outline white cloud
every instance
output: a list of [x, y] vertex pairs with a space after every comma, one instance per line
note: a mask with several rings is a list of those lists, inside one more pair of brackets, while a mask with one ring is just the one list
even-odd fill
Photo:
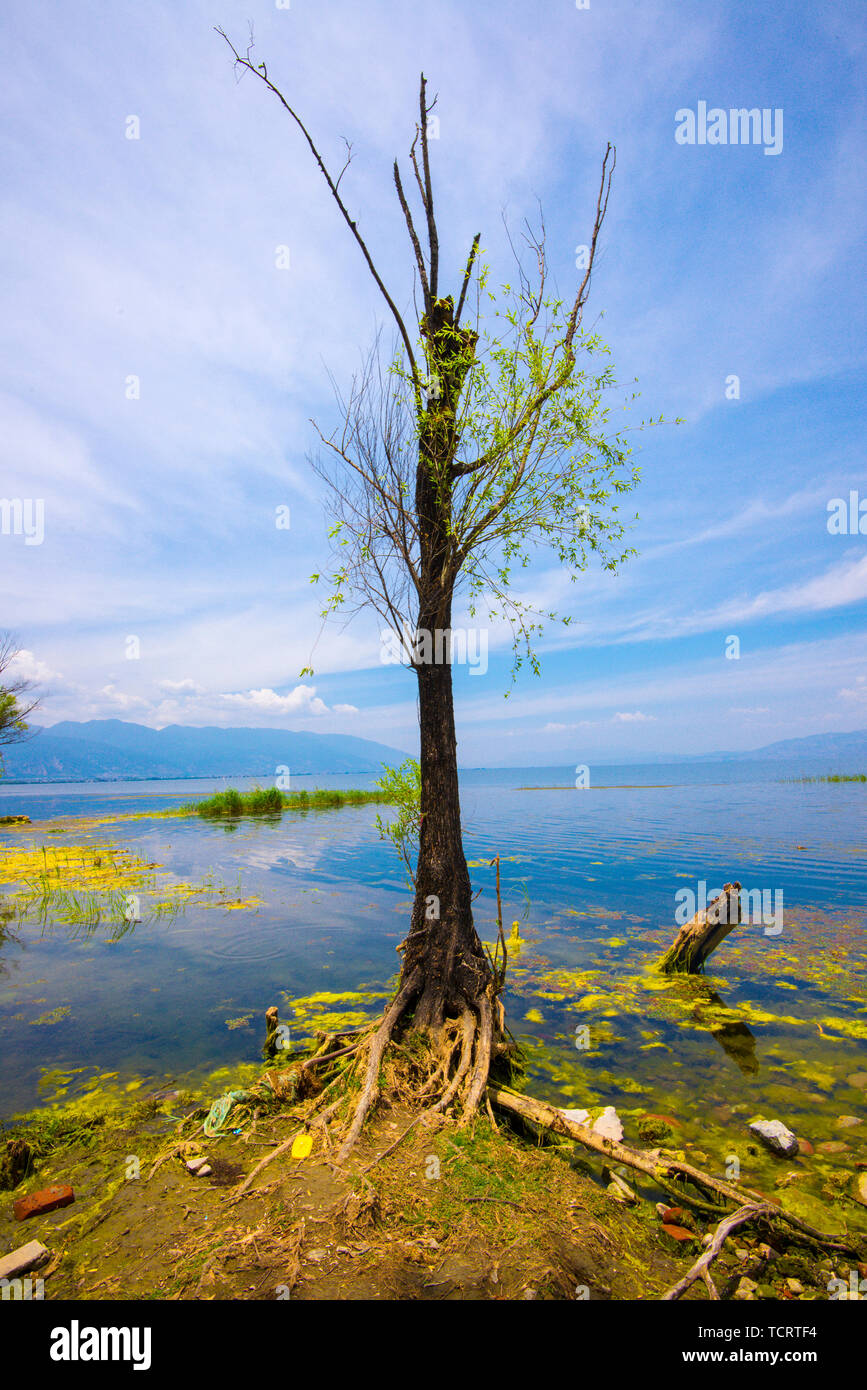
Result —
[[857, 675], [855, 683], [855, 688], [842, 688], [839, 693], [842, 698], [849, 699], [853, 699], [857, 701], [867, 701], [867, 678], [863, 675]]
[[631, 723], [641, 723], [655, 721], [656, 716], [646, 714], [640, 711], [633, 712], [618, 712], [613, 717], [616, 722]]
[[7, 671], [14, 679], [29, 681], [42, 685], [49, 683], [55, 684], [64, 680], [63, 676], [54, 670], [45, 662], [36, 657], [32, 651], [22, 648], [9, 663]]
[[177, 681], [168, 679], [158, 682], [159, 689], [176, 696], [191, 696], [203, 694], [202, 688], [189, 678]]
[[240, 693], [220, 695], [219, 699], [240, 709], [273, 715], [303, 714], [316, 715], [328, 713], [328, 709], [324, 702], [316, 695], [315, 687], [302, 684], [286, 695], [278, 695], [273, 689], [267, 688]]
[[101, 697], [103, 703], [111, 707], [126, 711], [139, 710], [148, 710], [148, 701], [141, 697], [124, 693], [118, 690], [114, 684], [108, 684], [99, 691], [97, 701]]

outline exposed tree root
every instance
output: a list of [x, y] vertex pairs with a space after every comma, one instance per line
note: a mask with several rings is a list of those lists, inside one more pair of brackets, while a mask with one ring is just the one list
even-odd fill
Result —
[[362, 1093], [353, 1116], [347, 1136], [337, 1155], [337, 1162], [340, 1166], [345, 1162], [358, 1139], [378, 1085], [380, 1064], [394, 1027], [414, 993], [421, 976], [419, 971], [414, 971], [392, 1001], [371, 1041]]
[[[485, 991], [473, 1008], [466, 1006], [459, 1017], [447, 1019], [437, 1030], [413, 1029], [399, 1037], [398, 1030], [412, 1010], [422, 976], [418, 970], [407, 979], [379, 1021], [351, 1045], [335, 1047], [335, 1035], [322, 1038], [316, 1053], [300, 1065], [299, 1072], [321, 1087], [306, 1113], [308, 1125], [325, 1100], [353, 1076], [361, 1075], [361, 1086], [334, 1161], [338, 1167], [344, 1166], [357, 1143], [384, 1079], [391, 1094], [422, 1108], [386, 1153], [392, 1153], [414, 1127], [458, 1105], [462, 1125], [472, 1120], [484, 1098], [493, 1055], [507, 1048], [500, 1029], [496, 1024], [490, 991]], [[345, 1103], [345, 1095], [329, 1103], [326, 1114], [331, 1115]], [[335, 1074], [331, 1074], [331, 1063], [339, 1063]], [[314, 1122], [319, 1126], [324, 1115]]]
[[475, 1114], [488, 1081], [491, 1059], [493, 1028], [492, 1013], [488, 994], [484, 993], [479, 1001], [480, 1027], [476, 1050], [476, 1059], [469, 1090], [463, 1112], [462, 1123], [468, 1123]]

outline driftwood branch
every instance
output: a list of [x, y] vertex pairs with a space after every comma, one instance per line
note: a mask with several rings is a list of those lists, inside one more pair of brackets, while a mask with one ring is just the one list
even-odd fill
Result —
[[[597, 1135], [588, 1127], [577, 1123], [552, 1106], [501, 1087], [489, 1085], [488, 1094], [494, 1105], [550, 1131], [572, 1139], [601, 1155], [647, 1175], [658, 1185], [675, 1193], [680, 1201], [705, 1212], [714, 1210], [707, 1201], [695, 1197], [685, 1186], [673, 1188], [670, 1178], [686, 1179], [717, 1198], [720, 1204], [730, 1203], [740, 1207], [767, 1207], [769, 1223], [786, 1227], [790, 1234], [799, 1233], [824, 1249], [861, 1256], [861, 1248], [850, 1240], [820, 1231], [783, 1209], [767, 1203], [761, 1193], [716, 1178], [682, 1161], [634, 1150], [623, 1144]], [[714, 1214], [721, 1214], [719, 1205]]]
[[725, 1241], [736, 1229], [760, 1217], [770, 1217], [777, 1212], [770, 1204], [749, 1204], [740, 1208], [720, 1222], [708, 1247], [683, 1278], [663, 1295], [662, 1301], [675, 1301], [700, 1278], [704, 1281], [712, 1298], [719, 1298], [718, 1294], [709, 1275], [710, 1264], [720, 1254]]

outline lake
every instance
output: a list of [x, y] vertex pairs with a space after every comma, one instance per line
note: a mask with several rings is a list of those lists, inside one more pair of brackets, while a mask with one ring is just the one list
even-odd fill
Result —
[[[461, 775], [463, 817], [479, 934], [490, 943], [496, 935], [494, 871], [486, 861], [500, 854], [506, 932], [519, 922], [504, 999], [508, 1024], [525, 1051], [527, 1091], [568, 1108], [612, 1103], [628, 1125], [645, 1112], [673, 1118], [678, 1143], [698, 1145], [721, 1162], [754, 1114], [781, 1119], [818, 1149], [812, 1191], [862, 1158], [867, 1050], [867, 786], [784, 781], [829, 769], [802, 764], [720, 762], [594, 768], [590, 788], [576, 789], [574, 767], [466, 771]], [[1, 787], [0, 814], [29, 814], [35, 823], [21, 831], [0, 829], [4, 850], [90, 855], [104, 866], [152, 866], [132, 924], [114, 907], [99, 923], [67, 925], [53, 908], [8, 916], [0, 957], [0, 1116], [114, 1089], [136, 1091], [219, 1080], [260, 1059], [266, 1007], [274, 1003], [299, 1043], [319, 1027], [374, 1015], [395, 979], [409, 916], [409, 892], [394, 851], [377, 837], [375, 805], [223, 824], [188, 818], [134, 818], [209, 794], [226, 781]], [[681, 890], [717, 889], [732, 880], [782, 896], [781, 930], [758, 923], [738, 926], [712, 957], [705, 977], [663, 978], [652, 969], [675, 935]], [[372, 785], [373, 778], [292, 778], [292, 787]], [[773, 1181], [780, 1163], [754, 1155], [754, 1181]]]

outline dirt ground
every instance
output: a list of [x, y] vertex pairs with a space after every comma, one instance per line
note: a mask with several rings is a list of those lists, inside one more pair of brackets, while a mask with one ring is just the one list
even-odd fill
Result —
[[[7, 1251], [35, 1237], [49, 1248], [53, 1259], [42, 1271], [46, 1299], [374, 1299], [657, 1298], [689, 1265], [665, 1250], [654, 1206], [622, 1207], [560, 1153], [492, 1128], [489, 1118], [479, 1119], [472, 1133], [441, 1122], [436, 1130], [416, 1128], [394, 1152], [363, 1174], [405, 1128], [409, 1117], [400, 1110], [380, 1109], [344, 1172], [337, 1170], [322, 1147], [303, 1160], [283, 1154], [259, 1173], [246, 1193], [237, 1197], [239, 1183], [294, 1127], [279, 1111], [258, 1122], [252, 1134], [209, 1140], [200, 1134], [184, 1154], [169, 1156], [178, 1141], [175, 1120], [160, 1116], [91, 1129], [84, 1138], [51, 1152], [14, 1191], [0, 1194], [0, 1249]], [[72, 1184], [75, 1204], [19, 1224], [12, 1215], [12, 1200], [58, 1181]], [[184, 1165], [196, 1148], [213, 1166], [210, 1177], [193, 1176]]]
[[[654, 1192], [640, 1189], [636, 1205], [621, 1205], [606, 1189], [601, 1163], [571, 1144], [548, 1145], [481, 1115], [470, 1130], [441, 1119], [416, 1127], [390, 1152], [412, 1115], [383, 1099], [344, 1171], [337, 1168], [324, 1129], [319, 1128], [311, 1155], [296, 1159], [286, 1150], [260, 1171], [244, 1193], [238, 1189], [260, 1161], [298, 1130], [298, 1119], [279, 1109], [260, 1115], [243, 1134], [207, 1139], [193, 1116], [178, 1134], [177, 1097], [140, 1103], [125, 1114], [95, 1117], [54, 1145], [14, 1189], [0, 1193], [0, 1254], [38, 1238], [52, 1254], [42, 1271], [45, 1299], [439, 1300], [566, 1299], [656, 1300], [686, 1272], [700, 1251], [701, 1228], [686, 1214], [682, 1220], [696, 1235], [675, 1245], [662, 1229]], [[806, 1296], [820, 1297], [827, 1275], [799, 1256], [782, 1258], [768, 1273], [758, 1236], [729, 1241], [713, 1272], [722, 1297], [731, 1297], [742, 1276], [763, 1280], [756, 1297], [792, 1298], [785, 1275], [800, 1275]], [[72, 1184], [76, 1201], [67, 1207], [19, 1223], [13, 1217], [12, 1200], [58, 1182]], [[205, 1157], [212, 1170], [208, 1176], [193, 1176], [184, 1164], [195, 1155]], [[699, 1281], [685, 1297], [707, 1297]]]

